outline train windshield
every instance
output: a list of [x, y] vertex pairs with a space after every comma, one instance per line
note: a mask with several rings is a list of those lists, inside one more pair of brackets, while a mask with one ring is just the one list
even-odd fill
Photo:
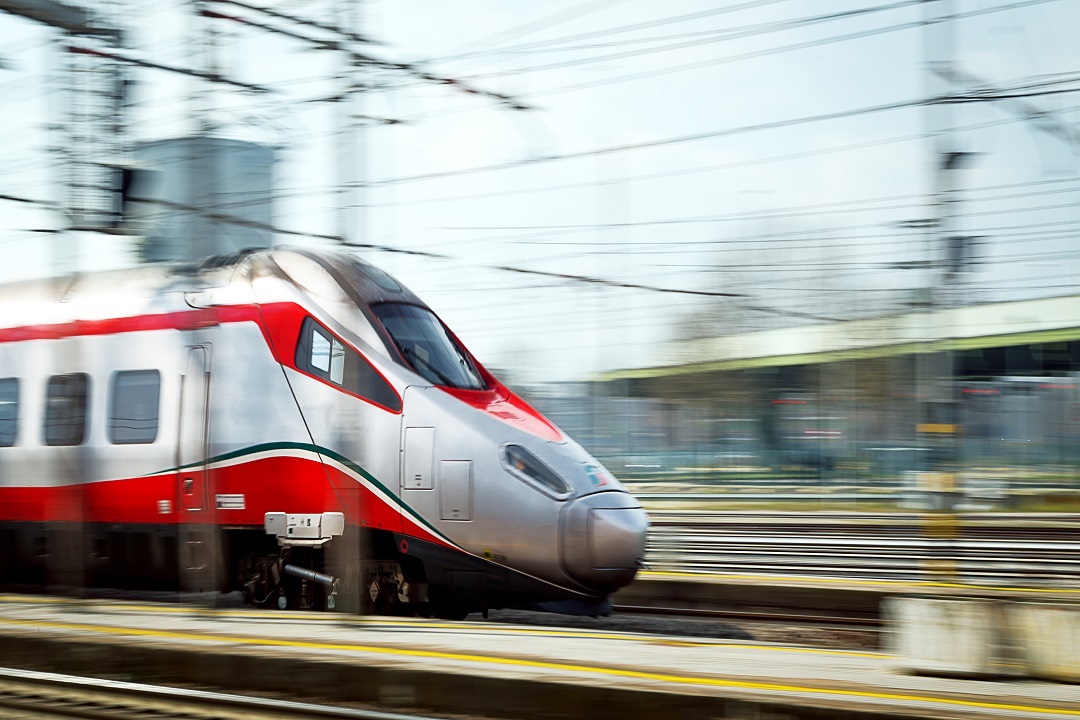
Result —
[[442, 323], [427, 309], [413, 305], [398, 303], [383, 303], [370, 306], [390, 335], [408, 364], [421, 376], [438, 385], [466, 389], [485, 389], [485, 384], [478, 371], [466, 352], [451, 337]]

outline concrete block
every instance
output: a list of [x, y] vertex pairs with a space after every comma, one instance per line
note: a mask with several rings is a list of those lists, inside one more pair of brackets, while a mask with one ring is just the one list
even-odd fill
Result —
[[985, 600], [902, 596], [887, 598], [884, 604], [884, 614], [888, 631], [886, 647], [894, 654], [899, 668], [919, 674], [974, 677], [987, 676], [1020, 675], [1022, 671], [1010, 638], [1003, 606], [999, 602]]
[[1040, 603], [1016, 602], [1007, 606], [1009, 624], [1019, 646], [1029, 676], [1037, 678], [1067, 682], [1080, 682], [1080, 605], [1061, 603]]

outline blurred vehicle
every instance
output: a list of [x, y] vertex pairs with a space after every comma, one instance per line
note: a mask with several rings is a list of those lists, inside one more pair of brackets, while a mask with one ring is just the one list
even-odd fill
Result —
[[188, 591], [239, 590], [255, 605], [326, 609], [361, 603], [368, 611], [436, 614], [451, 617], [498, 607], [528, 607], [595, 614], [608, 610], [606, 595], [632, 581], [644, 553], [647, 517], [637, 502], [597, 460], [493, 377], [423, 302], [384, 271], [346, 255], [280, 249], [213, 258], [198, 265], [160, 265], [0, 287], [0, 531], [3, 577], [71, 586], [180, 587]]

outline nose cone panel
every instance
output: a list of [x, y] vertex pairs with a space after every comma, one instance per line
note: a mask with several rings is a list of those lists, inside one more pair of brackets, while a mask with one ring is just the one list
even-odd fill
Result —
[[639, 508], [625, 508], [621, 509], [602, 508], [590, 510], [588, 530], [591, 565], [593, 569], [615, 569], [636, 568], [644, 553], [647, 524], [645, 513]]
[[564, 519], [563, 554], [563, 567], [571, 577], [594, 592], [610, 593], [628, 584], [634, 577], [644, 555], [648, 518], [633, 497], [623, 492], [606, 492], [580, 498], [568, 505]]

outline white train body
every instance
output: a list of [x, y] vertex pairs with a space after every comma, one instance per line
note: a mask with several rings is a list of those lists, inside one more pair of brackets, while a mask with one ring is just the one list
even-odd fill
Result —
[[12, 285], [0, 289], [0, 534], [6, 549], [0, 565], [4, 580], [82, 586], [90, 584], [243, 591], [255, 603], [459, 615], [496, 606], [533, 606], [602, 613], [609, 593], [631, 581], [643, 556], [647, 518], [637, 503], [595, 459], [491, 376], [418, 298], [376, 267], [342, 255], [278, 249], [188, 266], [158, 266]]

